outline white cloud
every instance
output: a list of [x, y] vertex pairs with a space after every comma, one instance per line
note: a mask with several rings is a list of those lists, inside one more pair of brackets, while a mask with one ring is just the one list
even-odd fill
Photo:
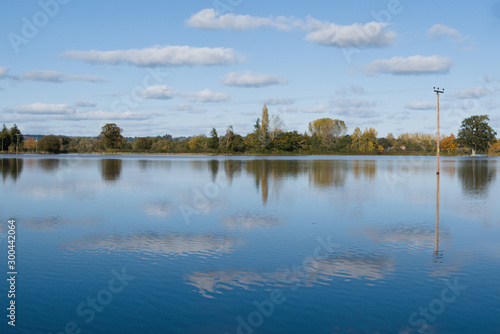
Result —
[[415, 55], [407, 58], [399, 57], [394, 57], [390, 59], [383, 59], [375, 60], [364, 68], [365, 72], [369, 75], [376, 75], [382, 73], [397, 75], [410, 75], [433, 74], [443, 74], [449, 72], [452, 62], [450, 58], [436, 55], [427, 57], [419, 55]]
[[464, 90], [457, 93], [457, 98], [460, 99], [478, 99], [486, 96], [491, 93], [490, 91], [484, 88], [469, 88]]
[[162, 100], [170, 99], [176, 96], [176, 94], [172, 88], [166, 85], [158, 85], [156, 86], [152, 86], [148, 87], [144, 90], [138, 93], [138, 97], [139, 96], [146, 99], [164, 99]]
[[427, 30], [427, 37], [433, 39], [439, 40], [444, 36], [451, 37], [454, 43], [466, 43], [462, 48], [461, 46], [461, 51], [470, 51], [474, 49], [474, 44], [471, 40], [469, 36], [465, 36], [455, 29], [442, 24], [436, 24]]
[[456, 38], [460, 38], [462, 37], [460, 33], [455, 29], [454, 29], [442, 24], [436, 24], [427, 30], [427, 36], [430, 38], [438, 38], [442, 36], [448, 36]]
[[342, 99], [338, 100], [333, 100], [330, 102], [331, 106], [343, 109], [353, 109], [370, 108], [376, 106], [377, 103], [373, 101], [369, 101], [360, 99]]
[[222, 93], [218, 93], [214, 92], [209, 89], [204, 89], [204, 90], [197, 92], [184, 94], [185, 99], [191, 102], [199, 102], [203, 103], [214, 102], [220, 102], [227, 101], [230, 99], [230, 95]]
[[290, 105], [295, 103], [295, 100], [291, 98], [269, 98], [265, 100], [264, 99], [263, 104], [270, 105]]
[[330, 108], [329, 106], [325, 105], [318, 105], [316, 106], [302, 109], [301, 111], [304, 113], [322, 113], [327, 112]]
[[289, 30], [298, 24], [299, 21], [293, 18], [289, 18], [282, 16], [276, 18], [272, 16], [268, 17], [256, 17], [248, 15], [236, 15], [231, 13], [222, 15], [219, 15], [215, 10], [210, 8], [211, 9], [204, 9], [190, 17], [186, 22], [187, 26], [201, 29], [210, 30], [228, 29], [231, 30], [243, 30], [254, 29], [264, 27], [271, 27], [280, 30]]
[[249, 71], [242, 73], [237, 73], [233, 72], [228, 74], [222, 79], [222, 83], [229, 86], [252, 87], [262, 87], [266, 86], [284, 84], [288, 83], [288, 79], [280, 77], [273, 75], [259, 74]]
[[92, 64], [109, 64], [113, 65], [126, 64], [143, 67], [154, 66], [183, 66], [231, 64], [242, 60], [240, 56], [232, 49], [228, 48], [217, 48], [182, 46], [155, 46], [150, 48], [106, 51], [96, 51], [98, 50], [82, 51], [71, 50], [61, 54], [60, 57], [68, 59], [80, 60]]
[[98, 83], [101, 82], [107, 82], [107, 80], [96, 76], [82, 75], [75, 75], [69, 76], [65, 74], [56, 71], [50, 70], [36, 70], [25, 73], [21, 78], [27, 80], [59, 83], [69, 81], [85, 81]]
[[436, 104], [432, 102], [426, 101], [415, 101], [413, 102], [409, 102], [409, 103], [405, 105], [405, 108], [413, 110], [431, 110], [436, 108]]
[[387, 29], [389, 24], [372, 21], [365, 24], [356, 23], [348, 26], [317, 20], [309, 17], [306, 21], [292, 17], [279, 16], [259, 17], [248, 15], [236, 15], [231, 13], [220, 15], [213, 9], [204, 9], [199, 12], [191, 16], [186, 22], [186, 26], [209, 30], [219, 30], [223, 29], [232, 30], [245, 30], [261, 28], [263, 27], [272, 28], [282, 31], [289, 31], [294, 29], [305, 30], [309, 32], [306, 38], [308, 40], [323, 45], [342, 47], [382, 47], [390, 45], [394, 43], [396, 38], [396, 33]]
[[17, 113], [20, 114], [45, 115], [50, 115], [73, 114], [76, 110], [70, 106], [66, 104], [52, 104], [36, 103], [32, 103], [34, 104], [16, 106], [11, 108], [5, 108], [4, 111]]
[[91, 107], [95, 107], [96, 105], [96, 103], [95, 102], [91, 102], [82, 100], [77, 100], [79, 101], [75, 101], [74, 106], [77, 107], [84, 107], [82, 108]]
[[396, 33], [387, 29], [388, 24], [373, 21], [365, 24], [356, 23], [348, 26], [339, 25], [329, 22], [322, 22], [309, 17], [308, 26], [311, 31], [305, 39], [325, 46], [346, 47], [382, 47], [390, 45], [394, 43], [396, 38]]
[[207, 112], [206, 111], [206, 109], [197, 108], [193, 108], [191, 105], [187, 104], [181, 104], [181, 105], [170, 107], [169, 110], [174, 111], [186, 112], [191, 113], [199, 114]]
[[8, 70], [8, 69], [9, 68], [5, 67], [0, 66], [0, 79], [5, 77]]

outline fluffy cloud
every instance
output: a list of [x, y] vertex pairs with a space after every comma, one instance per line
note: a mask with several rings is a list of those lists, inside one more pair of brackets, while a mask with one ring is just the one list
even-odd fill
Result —
[[230, 99], [230, 95], [222, 93], [218, 93], [214, 92], [209, 89], [204, 89], [204, 90], [197, 92], [184, 94], [185, 99], [191, 102], [199, 102], [203, 103], [214, 102], [220, 102], [227, 101]]
[[491, 93], [489, 90], [482, 88], [469, 88], [464, 90], [457, 93], [457, 98], [460, 99], [478, 99], [486, 96]]
[[326, 46], [345, 47], [382, 47], [390, 45], [395, 42], [396, 37], [396, 33], [387, 29], [388, 24], [373, 21], [365, 24], [356, 23], [352, 25], [346, 26], [338, 25], [334, 23], [327, 22], [323, 22], [310, 18], [308, 21], [308, 26], [311, 31], [307, 36], [307, 40]]
[[108, 81], [100, 77], [85, 75], [75, 75], [69, 76], [59, 72], [50, 70], [36, 70], [25, 73], [21, 78], [27, 80], [59, 83], [67, 81], [82, 81], [95, 82], [97, 83], [102, 82], [106, 82]]
[[176, 94], [173, 89], [166, 85], [159, 85], [155, 86], [151, 86], [142, 91], [138, 93], [138, 97], [139, 96], [146, 99], [164, 99], [162, 100], [170, 99], [176, 96]]
[[34, 104], [16, 106], [11, 108], [5, 108], [4, 111], [17, 113], [18, 114], [46, 115], [53, 115], [72, 114], [76, 111], [74, 108], [66, 104], [52, 104], [36, 103], [32, 103]]
[[233, 30], [243, 30], [254, 29], [262, 27], [271, 27], [280, 30], [289, 30], [297, 24], [297, 20], [281, 16], [275, 18], [271, 16], [269, 17], [255, 17], [248, 15], [236, 15], [231, 13], [222, 15], [220, 15], [213, 9], [204, 9], [193, 15], [186, 21], [186, 26], [208, 30], [226, 29]]
[[9, 68], [5, 67], [0, 66], [0, 79], [5, 77], [8, 70], [8, 69]]
[[290, 105], [295, 103], [295, 100], [291, 98], [269, 98], [265, 100], [264, 99], [263, 104], [270, 105]]
[[405, 108], [413, 110], [431, 110], [436, 108], [436, 104], [432, 102], [427, 101], [423, 101], [419, 102], [420, 101], [414, 101], [416, 102], [411, 102], [407, 104], [406, 104]]
[[74, 106], [76, 107], [80, 107], [84, 108], [89, 107], [95, 107], [96, 105], [96, 103], [94, 102], [92, 102], [81, 100], [77, 101], [75, 101]]
[[109, 64], [113, 65], [126, 64], [142, 67], [157, 66], [183, 66], [231, 64], [237, 62], [241, 59], [232, 48], [211, 48], [205, 47], [201, 48], [188, 46], [155, 46], [150, 48], [107, 51], [99, 51], [95, 50], [85, 51], [78, 51], [72, 50], [62, 53], [60, 57], [68, 59], [78, 60], [93, 64]]
[[410, 75], [433, 74], [443, 74], [449, 72], [452, 62], [450, 58], [438, 56], [436, 55], [427, 57], [419, 55], [415, 55], [407, 58], [399, 57], [394, 57], [390, 59], [382, 59], [376, 60], [368, 65], [364, 69], [368, 75], [375, 75], [383, 73], [398, 75]]
[[229, 86], [250, 87], [262, 87], [266, 86], [284, 84], [288, 83], [288, 79], [280, 77], [273, 75], [259, 74], [248, 71], [243, 73], [235, 73], [235, 72], [227, 74], [222, 80], [222, 83]]
[[282, 31], [289, 31], [293, 29], [305, 30], [308, 31], [307, 40], [323, 45], [339, 47], [383, 47], [393, 44], [396, 38], [395, 32], [388, 30], [388, 24], [373, 21], [365, 24], [339, 25], [334, 23], [317, 20], [313, 18], [309, 18], [305, 20], [282, 16], [257, 17], [248, 15], [236, 15], [231, 13], [220, 15], [213, 9], [204, 9], [199, 12], [191, 16], [186, 22], [186, 26], [208, 30], [219, 30], [223, 29], [232, 30], [244, 30], [255, 29], [264, 27], [273, 28]]
[[448, 36], [456, 38], [460, 38], [462, 37], [460, 33], [455, 29], [449, 27], [442, 24], [436, 24], [431, 27], [427, 32], [427, 36], [430, 38], [438, 38], [442, 36]]

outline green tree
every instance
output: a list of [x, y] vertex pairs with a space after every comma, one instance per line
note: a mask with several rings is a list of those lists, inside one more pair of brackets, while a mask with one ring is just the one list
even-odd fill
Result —
[[61, 139], [58, 137], [54, 135], [48, 135], [41, 138], [38, 143], [38, 150], [42, 152], [46, 152], [55, 154], [59, 154], [60, 153], [61, 145]]
[[482, 116], [475, 115], [477, 116], [472, 116], [463, 120], [461, 127], [458, 133], [458, 140], [461, 145], [468, 147], [472, 149], [477, 152], [486, 152], [489, 148], [490, 144], [493, 144], [495, 141], [496, 132], [490, 127], [488, 123], [489, 119], [489, 115], [480, 115]]
[[219, 147], [219, 138], [217, 132], [215, 128], [213, 128], [210, 133], [210, 138], [208, 141], [208, 146], [210, 149], [217, 150]]
[[133, 142], [132, 146], [134, 150], [143, 152], [148, 151], [151, 149], [153, 142], [152, 138], [148, 137], [140, 137], [142, 138], [138, 138]]
[[2, 142], [2, 151], [8, 149], [8, 148], [11, 144], [11, 140], [10, 133], [5, 124], [3, 124], [3, 126], [2, 130], [0, 134], [0, 139]]
[[124, 137], [120, 134], [123, 130], [113, 123], [108, 123], [102, 127], [102, 130], [99, 136], [99, 138], [106, 149], [117, 149], [122, 146]]
[[10, 129], [9, 133], [10, 133], [11, 146], [12, 145], [14, 145], [15, 148], [19, 147], [20, 150], [23, 146], [24, 138], [21, 132], [15, 123]]

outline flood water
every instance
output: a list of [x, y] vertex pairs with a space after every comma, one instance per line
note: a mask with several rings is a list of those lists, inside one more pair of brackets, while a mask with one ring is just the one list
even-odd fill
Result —
[[7, 274], [7, 220], [16, 219], [16, 328], [7, 325], [8, 284], [4, 278], [0, 286], [1, 318], [0, 333], [409, 333], [499, 333], [500, 327], [500, 164], [499, 158], [442, 158], [439, 179], [436, 174], [436, 157], [283, 157], [125, 156], [29, 156], [1, 158], [0, 257], [5, 278]]

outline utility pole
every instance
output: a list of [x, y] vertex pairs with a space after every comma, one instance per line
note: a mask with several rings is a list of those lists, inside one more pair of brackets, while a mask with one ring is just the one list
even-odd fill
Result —
[[436, 93], [437, 97], [437, 133], [436, 137], [437, 145], [437, 174], [441, 173], [440, 172], [440, 128], [439, 123], [440, 119], [439, 114], [439, 95], [440, 93], [444, 93], [444, 87], [441, 91], [439, 87], [434, 87], [434, 92]]
[[17, 138], [16, 152], [16, 156], [18, 153], [19, 140], [19, 136], [22, 134], [16, 134]]

